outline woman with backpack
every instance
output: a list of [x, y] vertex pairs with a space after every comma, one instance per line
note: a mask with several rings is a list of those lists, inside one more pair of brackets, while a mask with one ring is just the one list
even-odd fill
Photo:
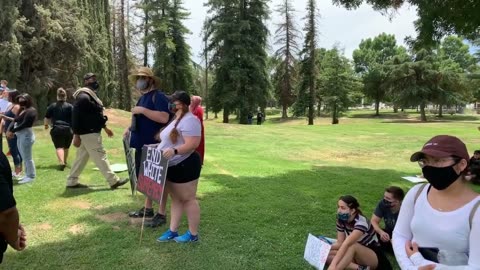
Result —
[[440, 269], [480, 269], [480, 213], [476, 210], [480, 204], [480, 195], [471, 189], [464, 176], [468, 165], [469, 155], [465, 144], [458, 138], [446, 135], [440, 135], [432, 138], [424, 145], [421, 151], [414, 153], [411, 157], [412, 162], [417, 161], [422, 169], [423, 174], [429, 183], [415, 186], [407, 194], [403, 202], [393, 234], [393, 247], [397, 261], [402, 269]]

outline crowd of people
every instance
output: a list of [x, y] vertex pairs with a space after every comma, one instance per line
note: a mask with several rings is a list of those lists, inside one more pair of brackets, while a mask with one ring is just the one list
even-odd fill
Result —
[[[130, 76], [141, 96], [136, 105], [132, 110], [132, 122], [123, 135], [130, 137], [129, 146], [135, 149], [135, 165], [137, 177], [139, 173], [142, 146], [155, 144], [169, 162], [165, 192], [158, 213], [154, 216], [151, 199], [146, 198], [146, 207], [128, 214], [132, 217], [153, 217], [146, 224], [150, 227], [156, 227], [166, 223], [166, 203], [169, 196], [171, 200], [171, 216], [169, 229], [156, 240], [160, 242], [175, 241], [181, 243], [198, 241], [198, 228], [200, 220], [200, 209], [196, 197], [197, 185], [204, 159], [205, 147], [202, 101], [200, 96], [191, 96], [183, 91], [177, 91], [169, 97], [159, 88], [159, 81], [150, 68], [142, 67]], [[66, 189], [89, 188], [78, 181], [89, 159], [93, 161], [103, 175], [111, 189], [114, 190], [127, 183], [129, 179], [120, 179], [111, 169], [102, 140], [102, 129], [110, 138], [115, 135], [107, 125], [108, 118], [104, 114], [104, 106], [97, 94], [100, 86], [94, 73], [88, 73], [83, 77], [84, 85], [73, 94], [74, 104], [67, 103], [67, 92], [62, 88], [57, 89], [57, 101], [48, 106], [44, 120], [45, 131], [51, 128], [50, 134], [58, 160], [58, 170], [63, 171], [67, 166], [69, 149], [72, 144], [77, 148], [76, 157], [72, 165], [66, 181]], [[0, 146], [2, 138], [1, 134], [5, 134], [8, 145], [8, 154], [12, 157], [15, 168], [13, 172], [6, 156], [0, 148], [0, 263], [8, 245], [19, 251], [26, 247], [26, 233], [19, 221], [19, 216], [13, 194], [13, 178], [19, 180], [19, 184], [34, 182], [36, 175], [35, 164], [32, 153], [35, 136], [32, 128], [38, 116], [31, 96], [7, 87], [8, 82], [2, 79], [0, 90], [0, 129]], [[179, 235], [178, 230], [183, 213], [187, 215], [189, 229], [185, 234]]]

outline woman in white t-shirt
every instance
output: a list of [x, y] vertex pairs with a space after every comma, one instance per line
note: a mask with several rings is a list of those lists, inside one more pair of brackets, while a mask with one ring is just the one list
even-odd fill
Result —
[[476, 208], [480, 203], [480, 195], [473, 191], [463, 176], [468, 164], [469, 156], [465, 144], [458, 138], [446, 135], [440, 135], [432, 138], [424, 145], [421, 151], [414, 153], [411, 157], [411, 161], [418, 161], [424, 176], [430, 183], [415, 186], [408, 192], [402, 205], [392, 239], [395, 255], [401, 269], [437, 269], [463, 269], [467, 270], [480, 269], [480, 213], [476, 213]]
[[[186, 92], [178, 91], [171, 96], [171, 101], [175, 106], [175, 119], [161, 131], [160, 136], [161, 142], [157, 147], [163, 151], [163, 156], [169, 159], [169, 166], [167, 172], [167, 180], [166, 184], [172, 199], [171, 206], [171, 216], [169, 229], [156, 240], [162, 242], [175, 241], [181, 243], [193, 242], [198, 241], [198, 227], [200, 219], [200, 209], [196, 197], [197, 186], [201, 168], [201, 160], [199, 155], [195, 150], [199, 145], [201, 137], [201, 126], [198, 118], [189, 111], [190, 97]], [[189, 228], [186, 233], [182, 235], [178, 235], [178, 228], [184, 211], [187, 216]]]

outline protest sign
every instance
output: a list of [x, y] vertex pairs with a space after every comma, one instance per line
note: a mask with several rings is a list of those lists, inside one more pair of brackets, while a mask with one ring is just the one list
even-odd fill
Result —
[[326, 242], [321, 240], [315, 236], [309, 233], [306, 245], [304, 254], [304, 258], [309, 264], [313, 266], [317, 269], [323, 270], [327, 260], [329, 252], [332, 246]]
[[156, 146], [144, 146], [142, 149], [142, 156], [140, 166], [140, 171], [137, 186], [137, 190], [150, 198], [154, 201], [158, 202], [162, 199], [165, 184], [168, 166], [168, 160], [163, 156], [161, 151], [156, 148]]
[[130, 182], [132, 194], [133, 195], [135, 191], [137, 183], [137, 179], [135, 167], [134, 155], [133, 150], [130, 146], [130, 142], [131, 134], [129, 131], [127, 135], [123, 139], [123, 143], [125, 155], [127, 166]]

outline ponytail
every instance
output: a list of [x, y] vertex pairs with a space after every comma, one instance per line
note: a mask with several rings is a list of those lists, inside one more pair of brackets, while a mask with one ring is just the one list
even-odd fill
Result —
[[182, 108], [182, 112], [178, 119], [177, 119], [173, 129], [172, 130], [169, 135], [170, 139], [173, 144], [176, 144], [178, 139], [179, 133], [177, 129], [177, 127], [179, 123], [182, 119], [187, 113], [188, 111], [188, 107], [184, 106]]

